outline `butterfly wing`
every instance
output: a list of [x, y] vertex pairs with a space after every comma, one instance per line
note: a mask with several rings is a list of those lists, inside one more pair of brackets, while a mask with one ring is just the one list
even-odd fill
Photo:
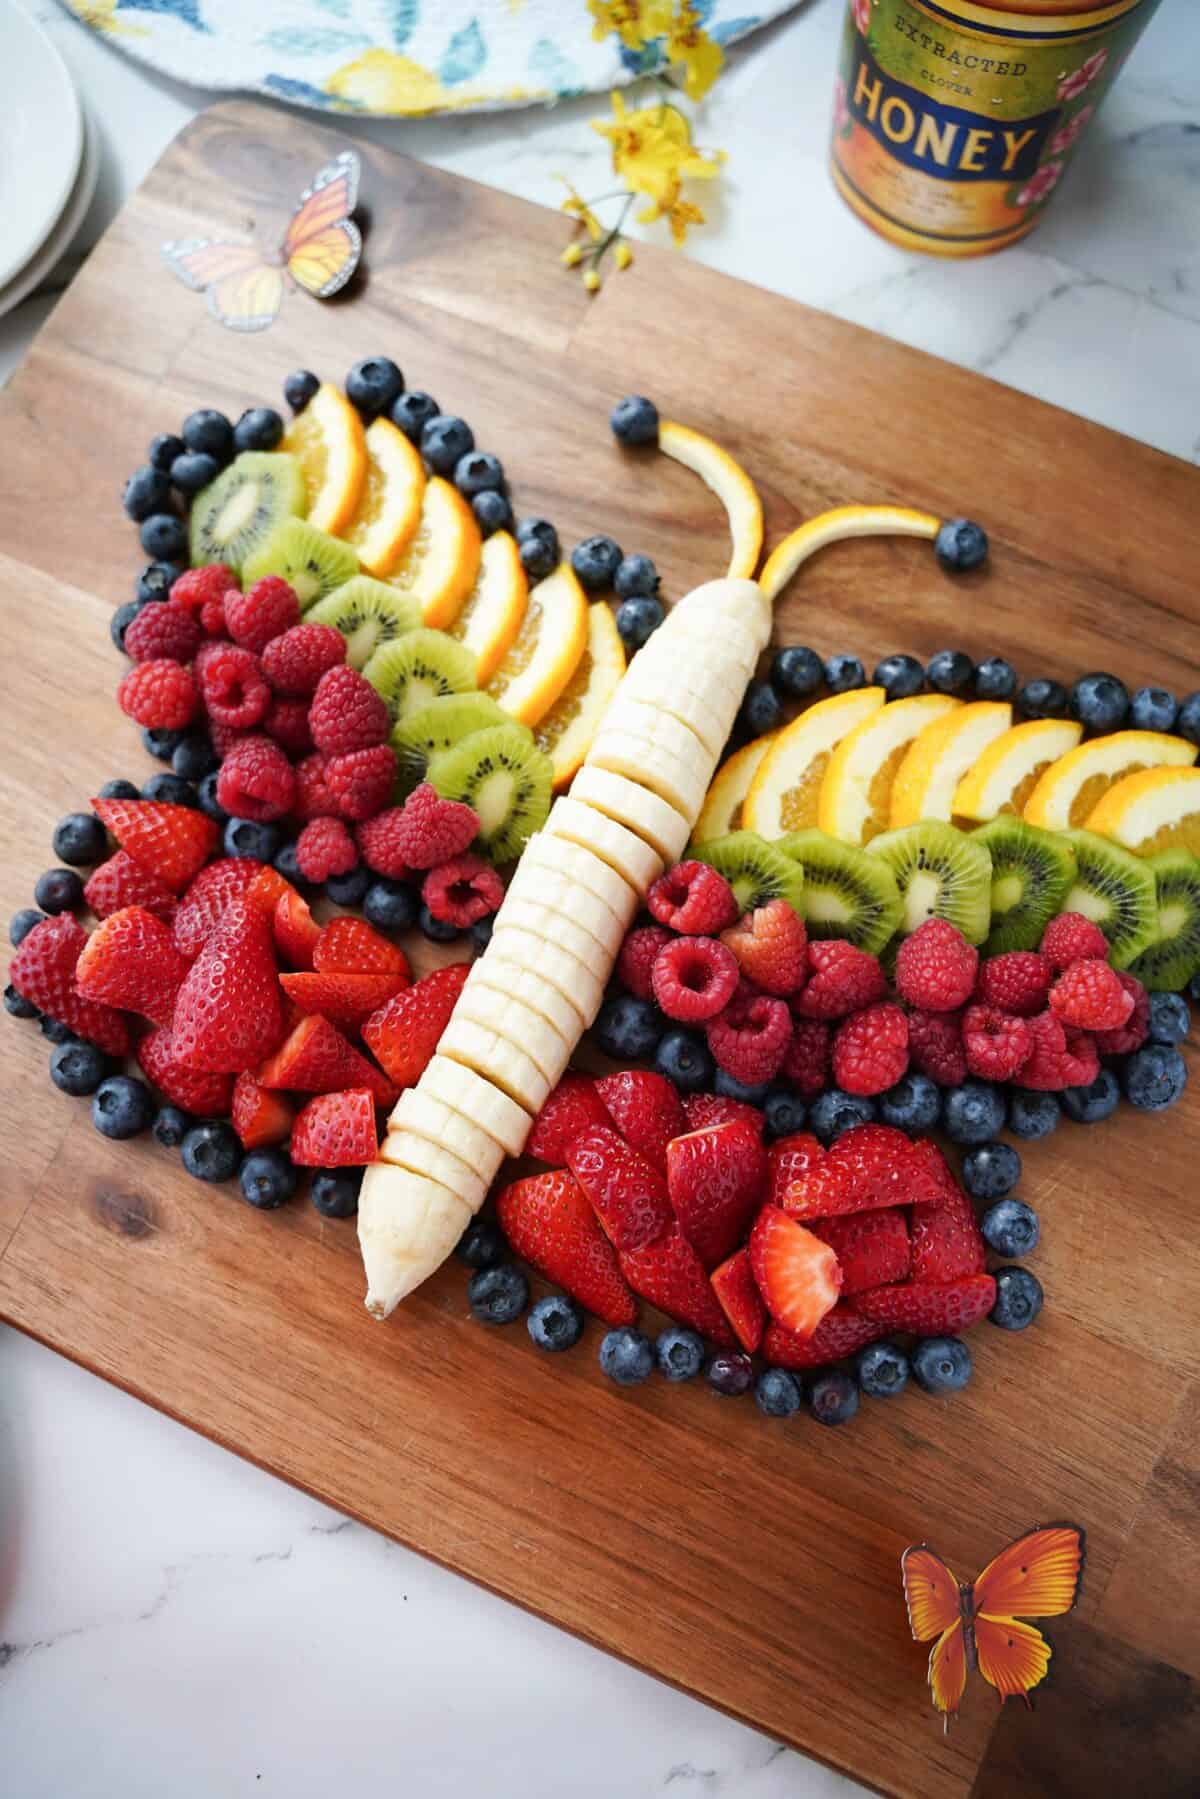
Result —
[[345, 219], [327, 227], [307, 239], [289, 254], [287, 264], [289, 272], [299, 284], [318, 299], [325, 299], [340, 291], [350, 280], [358, 265], [362, 244], [361, 236], [354, 222]]
[[930, 1654], [928, 1675], [934, 1706], [944, 1714], [958, 1714], [966, 1684], [967, 1668], [965, 1637], [961, 1618], [956, 1618], [953, 1624], [940, 1635]]
[[925, 1544], [907, 1547], [901, 1558], [902, 1577], [911, 1631], [916, 1640], [925, 1641], [946, 1631], [960, 1619], [959, 1588], [955, 1577], [940, 1557]]
[[191, 239], [165, 243], [161, 251], [170, 269], [193, 291], [207, 290], [207, 306], [217, 320], [231, 329], [248, 332], [265, 329], [278, 314], [283, 294], [283, 271], [265, 262], [262, 253], [254, 244], [234, 244], [204, 239]]
[[1008, 1620], [1014, 1617], [1050, 1617], [1069, 1612], [1078, 1597], [1085, 1552], [1085, 1533], [1075, 1525], [1055, 1525], [1037, 1528], [1017, 1539], [991, 1561], [974, 1584], [974, 1605], [977, 1613]]
[[168, 266], [184, 284], [195, 291], [201, 291], [223, 278], [245, 272], [262, 264], [262, 253], [252, 244], [235, 244], [200, 238], [173, 240], [163, 244], [161, 253]]
[[347, 150], [342, 152], [320, 170], [312, 183], [302, 194], [284, 239], [283, 252], [286, 259], [302, 244], [330, 226], [350, 219], [357, 205], [361, 162], [355, 152]]
[[998, 1692], [1003, 1700], [1018, 1695], [1028, 1700], [1028, 1692], [1044, 1678], [1052, 1656], [1051, 1646], [1037, 1628], [1011, 1617], [980, 1615], [973, 1621], [978, 1665], [981, 1674]]

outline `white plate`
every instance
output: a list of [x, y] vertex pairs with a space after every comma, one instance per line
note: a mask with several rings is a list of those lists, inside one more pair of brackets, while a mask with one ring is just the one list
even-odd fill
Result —
[[64, 209], [45, 241], [29, 261], [0, 292], [0, 317], [5, 315], [30, 295], [50, 274], [68, 249], [84, 218], [95, 192], [100, 170], [100, 157], [94, 129], [85, 119], [83, 153], [77, 177]]
[[75, 186], [83, 149], [83, 120], [79, 101], [66, 66], [45, 32], [11, 0], [0, 0], [0, 42], [3, 46], [5, 99], [0, 114], [0, 286], [11, 279], [38, 251], [59, 218]]

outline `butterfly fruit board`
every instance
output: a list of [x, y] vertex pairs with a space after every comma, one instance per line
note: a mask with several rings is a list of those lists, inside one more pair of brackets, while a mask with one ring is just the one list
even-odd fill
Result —
[[[193, 1182], [153, 1145], [109, 1143], [49, 1090], [37, 1033], [0, 1038], [8, 1101], [0, 1119], [0, 1316], [248, 1458], [581, 1636], [884, 1791], [914, 1796], [1096, 1791], [1133, 1759], [1157, 1794], [1185, 1793], [1200, 1761], [1200, 1630], [1182, 1597], [1200, 1580], [1195, 1517], [1187, 1509], [1200, 1469], [1200, 1270], [1189, 1191], [1200, 1142], [1200, 1108], [1189, 1094], [1166, 1120], [1134, 1114], [1027, 1147], [1025, 1193], [1043, 1217], [1044, 1316], [1017, 1340], [984, 1326], [973, 1338], [976, 1379], [952, 1400], [875, 1405], [843, 1433], [801, 1419], [780, 1427], [697, 1386], [619, 1391], [599, 1378], [592, 1355], [541, 1358], [520, 1332], [487, 1333], [469, 1317], [462, 1269], [451, 1262], [382, 1326], [365, 1315], [355, 1235], [305, 1208], [264, 1214]], [[691, 474], [659, 457], [650, 477], [615, 451], [605, 420], [614, 398], [636, 391], [726, 444], [760, 487], [772, 546], [803, 518], [849, 500], [889, 501], [984, 521], [994, 549], [986, 585], [937, 581], [925, 544], [865, 540], [816, 559], [777, 606], [776, 640], [875, 658], [898, 649], [925, 658], [948, 643], [1065, 680], [1090, 667], [1185, 692], [1200, 685], [1196, 654], [1198, 471], [1022, 396], [670, 254], [647, 250], [594, 301], [556, 270], [562, 218], [363, 144], [364, 274], [330, 305], [266, 284], [255, 305], [279, 304], [268, 330], [227, 332], [161, 262], [160, 246], [239, 236], [278, 246], [307, 182], [345, 146], [337, 132], [248, 103], [229, 103], [189, 125], [92, 255], [1, 400], [9, 456], [0, 504], [0, 592], [11, 631], [3, 673], [10, 742], [3, 795], [5, 915], [25, 904], [55, 820], [112, 775], [150, 772], [130, 724], [117, 713], [108, 622], [139, 567], [114, 486], [151, 437], [197, 406], [275, 405], [285, 372], [308, 366], [336, 380], [358, 357], [384, 351], [508, 460], [519, 512], [553, 517], [566, 544], [603, 530], [654, 556], [672, 597], [722, 571], [728, 549], [718, 505]], [[949, 1736], [934, 1716], [900, 1591], [900, 1552], [924, 1538], [964, 1580], [1032, 1525], [1070, 1517], [1087, 1527], [1087, 1560], [1077, 1609], [1045, 1625], [1057, 1655], [1033, 1716], [973, 1682]], [[1097, 530], [1097, 495], [1121, 496]]]

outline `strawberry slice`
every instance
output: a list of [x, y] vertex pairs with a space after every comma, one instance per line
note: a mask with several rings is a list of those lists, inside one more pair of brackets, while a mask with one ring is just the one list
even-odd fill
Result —
[[863, 1193], [861, 1209], [907, 1203], [911, 1196], [909, 1185], [912, 1145], [907, 1135], [896, 1127], [872, 1123], [853, 1127], [838, 1137], [828, 1152], [831, 1163], [849, 1170]]
[[751, 1104], [721, 1095], [701, 1092], [684, 1095], [682, 1102], [688, 1130], [695, 1130], [740, 1119], [752, 1125], [761, 1135], [765, 1124], [764, 1112]]
[[736, 1341], [700, 1261], [686, 1238], [676, 1229], [654, 1241], [621, 1253], [619, 1259], [622, 1272], [633, 1290], [676, 1321], [696, 1330], [723, 1348], [737, 1348]]
[[135, 861], [126, 851], [119, 849], [109, 859], [94, 870], [84, 886], [85, 903], [96, 918], [103, 919], [128, 906], [141, 905], [169, 924], [173, 920], [178, 903], [177, 897], [161, 878]]
[[459, 963], [435, 971], [395, 995], [365, 1021], [360, 1035], [397, 1087], [403, 1088], [416, 1083], [434, 1054], [468, 974], [470, 963]]
[[715, 1269], [710, 1278], [713, 1290], [742, 1348], [752, 1354], [758, 1349], [766, 1326], [766, 1313], [751, 1269], [748, 1249], [742, 1247]]
[[810, 1369], [843, 1359], [885, 1334], [882, 1325], [864, 1317], [845, 1302], [841, 1301], [822, 1319], [810, 1338], [799, 1337], [774, 1320], [768, 1324], [761, 1347], [763, 1355], [769, 1364], [796, 1370]]
[[318, 1014], [327, 1018], [341, 1030], [354, 1033], [364, 1020], [408, 984], [400, 974], [357, 974], [334, 972], [298, 972], [281, 974], [280, 981], [283, 990], [304, 1014]]
[[769, 1204], [763, 1208], [751, 1231], [749, 1245], [752, 1273], [771, 1317], [799, 1336], [810, 1337], [838, 1299], [842, 1276], [834, 1251], [785, 1212]]
[[361, 1165], [374, 1161], [377, 1148], [374, 1096], [367, 1089], [355, 1089], [320, 1094], [307, 1102], [301, 1109], [292, 1128], [290, 1151], [292, 1160], [296, 1165], [324, 1168]]
[[121, 846], [136, 862], [158, 876], [172, 891], [181, 892], [215, 851], [219, 836], [217, 823], [195, 808], [158, 801], [96, 799], [92, 802], [94, 811]]
[[246, 899], [257, 873], [264, 865], [250, 858], [219, 858], [202, 868], [188, 886], [179, 902], [173, 925], [174, 939], [178, 950], [191, 961], [200, 953], [232, 899]]
[[597, 1215], [607, 1235], [618, 1250], [635, 1250], [671, 1229], [673, 1221], [664, 1177], [647, 1158], [631, 1147], [610, 1126], [595, 1126], [568, 1145], [567, 1163]]
[[285, 895], [296, 891], [283, 875], [271, 865], [259, 863], [256, 867], [254, 877], [249, 884], [246, 898], [272, 920], [279, 901]]
[[548, 1097], [535, 1121], [526, 1146], [526, 1153], [551, 1166], [560, 1166], [566, 1161], [567, 1151], [573, 1140], [598, 1124], [606, 1126], [610, 1123], [610, 1115], [596, 1090], [596, 1083], [591, 1077], [576, 1073], [566, 1073]]
[[636, 1150], [663, 1173], [667, 1165], [667, 1145], [671, 1139], [684, 1133], [689, 1127], [675, 1086], [661, 1074], [640, 1070], [624, 1070], [596, 1081], [596, 1090], [618, 1133]]
[[813, 1233], [834, 1250], [842, 1273], [842, 1293], [846, 1296], [891, 1282], [908, 1280], [912, 1256], [907, 1225], [902, 1211], [893, 1209], [868, 1211], [814, 1222], [811, 1227]]
[[233, 1076], [227, 1073], [212, 1073], [186, 1066], [177, 1059], [171, 1030], [161, 1027], [148, 1033], [137, 1046], [137, 1059], [148, 1080], [157, 1088], [168, 1102], [197, 1117], [214, 1117], [228, 1115], [232, 1103], [234, 1084]]
[[111, 915], [89, 936], [75, 969], [75, 988], [86, 999], [136, 1013], [164, 1027], [171, 1024], [177, 995], [190, 966], [174, 944], [170, 927], [145, 907], [131, 906]]
[[772, 1204], [784, 1205], [789, 1186], [805, 1177], [813, 1169], [826, 1163], [827, 1152], [813, 1134], [805, 1132], [798, 1132], [776, 1140], [767, 1151], [768, 1198]]
[[995, 1301], [995, 1281], [991, 1275], [979, 1274], [950, 1282], [930, 1284], [915, 1281], [899, 1285], [881, 1287], [855, 1296], [855, 1307], [887, 1329], [903, 1330], [920, 1337], [939, 1336], [960, 1333], [987, 1315]]
[[340, 916], [331, 921], [320, 933], [313, 950], [312, 965], [317, 972], [394, 973], [410, 978], [409, 966], [403, 951], [376, 931], [363, 918]]
[[575, 1178], [562, 1169], [511, 1182], [497, 1197], [496, 1208], [498, 1220], [513, 1250], [592, 1313], [614, 1326], [632, 1324], [636, 1317], [636, 1302], [618, 1264], [617, 1256]]
[[243, 1071], [236, 1078], [233, 1089], [231, 1106], [233, 1127], [245, 1150], [250, 1150], [287, 1142], [291, 1132], [295, 1109], [291, 1101], [280, 1092], [263, 1087], [251, 1073]]
[[321, 1094], [351, 1087], [370, 1091], [379, 1105], [391, 1106], [398, 1095], [392, 1083], [325, 1018], [311, 1015], [298, 1022], [275, 1053], [258, 1067], [255, 1078], [263, 1087]]
[[297, 890], [289, 886], [287, 891], [279, 896], [273, 916], [273, 929], [276, 945], [281, 957], [292, 969], [311, 971], [313, 951], [322, 929], [315, 920], [307, 903]]
[[912, 1207], [910, 1228], [912, 1251], [911, 1277], [914, 1282], [943, 1283], [982, 1273], [985, 1267], [985, 1246], [970, 1199], [956, 1186], [951, 1194], [936, 1204], [917, 1204]]
[[237, 1072], [253, 1067], [278, 1044], [285, 1027], [272, 938], [267, 919], [243, 899], [231, 900], [179, 989], [172, 1026], [177, 1058], [190, 1066], [214, 1072]]
[[962, 1190], [942, 1151], [932, 1140], [921, 1138], [911, 1142], [909, 1150], [909, 1177], [906, 1197], [915, 1204], [936, 1204], [958, 1198]]
[[745, 1238], [751, 1220], [763, 1200], [767, 1158], [757, 1129], [741, 1119], [675, 1137], [667, 1146], [667, 1186], [670, 1203], [683, 1235], [690, 1241], [706, 1269], [716, 1268]]
[[827, 1155], [824, 1160], [815, 1164], [784, 1187], [779, 1202], [783, 1210], [803, 1222], [850, 1213], [860, 1209], [861, 1190], [848, 1166], [831, 1164]]
[[120, 1013], [109, 1006], [84, 999], [74, 988], [75, 969], [88, 939], [85, 931], [69, 913], [61, 913], [36, 924], [15, 951], [9, 966], [8, 980], [24, 998], [54, 1020], [113, 1056], [126, 1057], [130, 1045], [128, 1023]]

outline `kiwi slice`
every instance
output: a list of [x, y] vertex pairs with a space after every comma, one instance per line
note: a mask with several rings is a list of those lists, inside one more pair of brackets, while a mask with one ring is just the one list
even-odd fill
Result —
[[1110, 840], [1081, 828], [1058, 833], [1061, 840], [1072, 850], [1076, 860], [1076, 874], [1062, 902], [1061, 910], [1078, 912], [1097, 923], [1110, 943], [1110, 960], [1116, 968], [1125, 968], [1156, 939], [1158, 923], [1155, 874], [1151, 865]]
[[803, 866], [805, 877], [800, 909], [812, 938], [844, 938], [869, 953], [877, 955], [900, 925], [903, 908], [897, 883], [888, 865], [859, 847], [842, 842], [815, 827], [791, 834], [780, 839], [776, 847]]
[[[398, 722], [391, 736], [391, 744], [397, 755], [399, 788], [402, 793], [410, 792], [423, 780], [429, 762], [434, 755], [451, 747], [470, 734], [497, 725], [514, 723], [511, 717], [490, 695], [480, 692], [443, 695], [404, 717]], [[534, 735], [526, 726], [518, 726], [532, 743]]]
[[346, 661], [352, 668], [361, 671], [380, 644], [389, 643], [418, 628], [422, 622], [421, 606], [417, 599], [367, 575], [357, 574], [308, 609], [304, 621], [326, 624], [338, 629], [347, 640]]
[[451, 747], [438, 752], [429, 762], [428, 779], [443, 797], [471, 804], [480, 819], [480, 840], [493, 861], [504, 864], [518, 857], [530, 836], [543, 826], [550, 809], [553, 771], [549, 758], [536, 747], [528, 730], [514, 721], [473, 732]]
[[939, 821], [928, 820], [878, 835], [869, 843], [866, 854], [881, 857], [891, 869], [900, 892], [903, 910], [900, 925], [901, 934], [908, 935], [932, 916], [942, 917], [956, 926], [971, 944], [980, 944], [986, 937], [991, 923], [991, 863], [987, 848], [955, 827]]
[[306, 487], [298, 458], [286, 453], [245, 452], [239, 456], [193, 499], [190, 516], [190, 557], [193, 565], [224, 562], [237, 574], [251, 555], [265, 544], [283, 520], [303, 513]]
[[803, 910], [804, 869], [800, 862], [785, 854], [779, 845], [767, 841], [754, 832], [743, 830], [712, 839], [690, 849], [688, 855], [715, 868], [732, 887], [741, 914], [781, 897], [799, 913]]
[[475, 688], [475, 656], [438, 629], [418, 628], [374, 650], [361, 673], [387, 703], [392, 727], [444, 695], [469, 693]]
[[1200, 968], [1200, 858], [1183, 847], [1169, 849], [1147, 859], [1145, 864], [1154, 873], [1158, 914], [1157, 933], [1152, 943], [1130, 965], [1130, 971], [1150, 991], [1181, 991]]
[[1069, 846], [1057, 834], [1029, 824], [1015, 816], [1003, 814], [970, 833], [974, 842], [985, 845], [992, 860], [991, 929], [984, 944], [987, 955], [1036, 948], [1048, 920], [1060, 911], [1075, 873], [1075, 858]]
[[358, 559], [349, 546], [300, 518], [288, 517], [278, 524], [267, 539], [242, 565], [243, 582], [248, 586], [266, 575], [278, 575], [287, 580], [296, 592], [302, 612], [358, 574]]

